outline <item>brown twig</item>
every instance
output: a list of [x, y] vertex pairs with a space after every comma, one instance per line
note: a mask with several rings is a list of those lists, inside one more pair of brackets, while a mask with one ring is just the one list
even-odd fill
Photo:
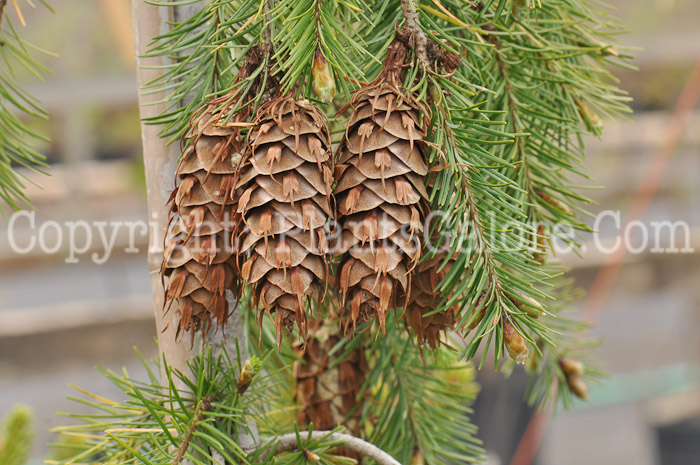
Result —
[[403, 15], [405, 19], [404, 29], [409, 35], [410, 46], [414, 49], [417, 58], [424, 70], [429, 69], [428, 50], [428, 39], [420, 26], [418, 16], [412, 0], [401, 0], [401, 4]]
[[179, 447], [175, 457], [171, 465], [179, 465], [182, 461], [189, 446], [200, 421], [202, 421], [206, 412], [211, 408], [211, 399], [207, 398], [208, 399], [203, 399], [197, 407], [197, 412], [190, 424], [183, 440]]
[[271, 54], [273, 46], [272, 45], [271, 31], [270, 18], [269, 19], [270, 11], [270, 0], [264, 0], [263, 11], [263, 22], [262, 41], [263, 55], [268, 56]]

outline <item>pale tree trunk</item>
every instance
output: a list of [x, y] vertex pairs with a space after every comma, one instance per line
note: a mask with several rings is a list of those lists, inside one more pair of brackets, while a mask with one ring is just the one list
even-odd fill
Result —
[[[190, 348], [189, 336], [176, 341], [175, 334], [175, 324], [166, 325], [171, 314], [163, 315], [164, 290], [161, 279], [161, 268], [164, 239], [168, 217], [168, 208], [167, 201], [174, 186], [175, 171], [180, 153], [178, 144], [167, 145], [165, 139], [158, 137], [159, 126], [141, 124], [148, 204], [149, 218], [151, 222], [149, 243], [148, 262], [153, 293], [155, 316], [159, 348], [170, 366], [186, 373], [187, 361], [196, 350]], [[158, 115], [164, 110], [165, 104], [151, 104], [164, 98], [163, 92], [144, 96], [140, 89], [146, 83], [158, 77], [164, 71], [158, 68], [169, 63], [165, 57], [143, 58], [149, 43], [154, 36], [165, 33], [169, 29], [168, 21], [181, 21], [189, 17], [198, 9], [203, 7], [203, 2], [185, 5], [167, 7], [150, 5], [143, 0], [133, 0], [132, 5], [134, 27], [140, 114], [142, 119]], [[221, 332], [214, 333], [209, 341], [217, 350], [226, 349], [233, 355], [233, 344], [237, 337], [240, 342], [243, 359], [247, 358], [240, 316], [235, 311], [225, 331], [226, 337], [222, 339]], [[235, 305], [230, 297], [228, 305]]]

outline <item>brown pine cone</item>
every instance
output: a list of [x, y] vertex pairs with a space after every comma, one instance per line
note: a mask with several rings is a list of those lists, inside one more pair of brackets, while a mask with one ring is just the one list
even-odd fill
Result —
[[342, 255], [340, 273], [340, 291], [344, 305], [340, 315], [344, 325], [354, 327], [359, 322], [377, 318], [383, 330], [389, 308], [403, 307], [407, 301], [400, 302], [397, 296], [408, 294], [411, 286], [411, 273], [420, 258], [423, 223], [427, 210], [427, 193], [424, 182], [428, 171], [425, 155], [425, 111], [414, 99], [405, 96], [400, 89], [400, 66], [406, 57], [405, 45], [395, 41], [386, 61], [384, 72], [376, 81], [355, 93], [350, 102], [353, 112], [338, 150], [336, 176], [338, 181], [335, 190], [338, 202], [339, 220], [342, 231], [338, 249]]
[[[171, 209], [161, 272], [165, 291], [164, 312], [176, 305], [178, 318], [177, 337], [190, 330], [193, 341], [196, 330], [204, 329], [205, 335], [212, 326], [212, 320], [223, 326], [230, 314], [224, 291], [230, 289], [237, 294], [239, 287], [234, 254], [235, 238], [242, 222], [236, 206], [235, 184], [244, 141], [241, 131], [250, 118], [249, 103], [262, 84], [257, 77], [248, 93], [240, 96], [237, 91], [208, 102], [192, 126], [192, 141], [184, 152], [176, 171], [176, 178], [179, 182], [170, 197]], [[236, 82], [247, 79], [260, 64], [260, 47], [254, 47], [248, 51], [246, 59], [236, 78]], [[228, 110], [237, 101], [244, 108], [229, 117]]]
[[166, 312], [175, 304], [179, 317], [177, 334], [192, 330], [192, 338], [197, 330], [208, 332], [214, 319], [223, 326], [230, 314], [224, 291], [236, 287], [236, 276], [231, 260], [232, 252], [231, 239], [239, 219], [231, 215], [232, 195], [235, 183], [235, 164], [240, 156], [235, 149], [235, 130], [218, 126], [211, 112], [206, 111], [197, 123], [197, 133], [193, 142], [183, 155], [176, 172], [180, 182], [171, 195], [171, 212], [162, 268], [162, 275], [167, 281], [165, 296]]
[[248, 149], [243, 161], [236, 188], [240, 196], [237, 210], [242, 216], [246, 227], [240, 237], [241, 274], [244, 281], [252, 286], [254, 305], [271, 314], [275, 315], [278, 344], [281, 339], [282, 327], [292, 328], [295, 321], [304, 337], [306, 333], [306, 312], [307, 298], [321, 299], [329, 275], [327, 257], [328, 249], [326, 228], [329, 221], [334, 218], [331, 186], [333, 169], [330, 148], [330, 134], [327, 121], [320, 111], [308, 101], [283, 97], [267, 103], [259, 110], [248, 138]]

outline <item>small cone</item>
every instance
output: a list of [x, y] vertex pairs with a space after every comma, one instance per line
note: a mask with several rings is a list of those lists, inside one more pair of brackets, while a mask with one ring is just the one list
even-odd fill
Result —
[[[296, 379], [295, 397], [300, 406], [298, 421], [301, 427], [313, 423], [315, 430], [331, 430], [340, 425], [345, 426], [353, 436], [360, 437], [360, 426], [361, 408], [357, 408], [357, 398], [363, 386], [368, 368], [362, 344], [348, 353], [343, 348], [330, 356], [330, 351], [341, 339], [339, 326], [335, 320], [325, 323], [318, 320], [312, 320], [307, 343], [304, 348], [300, 348], [299, 354], [303, 361], [294, 364], [294, 375]], [[344, 455], [355, 457], [348, 451], [340, 451]]]
[[566, 378], [568, 386], [572, 393], [581, 399], [587, 401], [589, 396], [588, 391], [588, 387], [584, 380], [580, 376], [576, 375], [567, 375]]
[[521, 336], [513, 326], [508, 319], [505, 319], [503, 324], [504, 340], [506, 349], [510, 357], [518, 364], [524, 364], [527, 360], [529, 352], [526, 340]]
[[584, 367], [581, 361], [570, 359], [559, 358], [559, 364], [563, 372], [568, 376], [579, 376], [583, 375], [584, 371]]
[[243, 161], [236, 187], [239, 198], [237, 212], [242, 215], [245, 227], [240, 236], [239, 259], [243, 281], [252, 286], [254, 304], [270, 314], [274, 314], [278, 343], [281, 339], [283, 326], [292, 329], [295, 321], [304, 337], [306, 333], [306, 304], [308, 296], [320, 301], [329, 275], [327, 257], [328, 252], [327, 237], [328, 222], [334, 218], [331, 187], [333, 170], [330, 149], [330, 134], [326, 118], [309, 101], [283, 97], [270, 102], [259, 109], [248, 139], [248, 150]]

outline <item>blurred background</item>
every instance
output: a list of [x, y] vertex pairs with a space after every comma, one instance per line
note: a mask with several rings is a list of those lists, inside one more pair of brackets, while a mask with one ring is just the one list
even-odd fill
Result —
[[[604, 385], [592, 388], [590, 401], [567, 412], [559, 412], [549, 424], [533, 463], [541, 465], [575, 465], [582, 464], [687, 465], [700, 462], [700, 259], [700, 111], [698, 107], [691, 117], [644, 221], [685, 221], [691, 227], [687, 239], [680, 229], [675, 243], [695, 249], [695, 253], [653, 253], [649, 250], [628, 256], [602, 308], [595, 333], [606, 338], [598, 354], [611, 377]], [[9, 244], [27, 245], [36, 232], [25, 217], [14, 225], [15, 236], [9, 237], [6, 216], [0, 229], [0, 418], [18, 401], [33, 407], [38, 434], [32, 463], [41, 463], [51, 439], [48, 428], [68, 421], [54, 412], [81, 410], [65, 397], [74, 394], [68, 383], [108, 396], [115, 391], [94, 366], [117, 370], [124, 367], [135, 377], [143, 372], [132, 348], [136, 345], [148, 359], [155, 354], [153, 313], [150, 284], [145, 257], [148, 239], [144, 230], [116, 229], [114, 252], [104, 265], [94, 263], [105, 253], [99, 246], [75, 256], [79, 263], [66, 263], [70, 251], [16, 253]], [[49, 110], [51, 119], [35, 127], [53, 140], [41, 148], [51, 162], [50, 177], [31, 175], [43, 188], [33, 187], [27, 192], [36, 205], [36, 225], [47, 220], [65, 221], [78, 220], [111, 222], [147, 220], [131, 24], [131, 0], [55, 0], [55, 15], [42, 9], [24, 12], [28, 25], [19, 32], [29, 42], [57, 53], [60, 58], [40, 57], [55, 73], [43, 82], [28, 78], [26, 86]], [[700, 3], [696, 0], [609, 0], [630, 32], [621, 42], [642, 48], [634, 62], [641, 72], [619, 71], [620, 85], [634, 96], [634, 122], [607, 122], [603, 141], [589, 140], [588, 165], [592, 178], [606, 189], [589, 192], [598, 203], [592, 210], [627, 210], [649, 163], [669, 129], [670, 113], [700, 53]], [[509, 380], [487, 368], [478, 375], [483, 388], [473, 416], [493, 464], [509, 464], [532, 413], [521, 401], [526, 378], [517, 370]], [[565, 256], [579, 285], [589, 289], [607, 257], [593, 250], [583, 257]], [[46, 228], [43, 237], [49, 247], [69, 231]], [[610, 220], [603, 224], [603, 236], [613, 239], [617, 231]], [[661, 233], [661, 247], [669, 247], [672, 230]], [[78, 243], [85, 239], [85, 230], [76, 229]]]

